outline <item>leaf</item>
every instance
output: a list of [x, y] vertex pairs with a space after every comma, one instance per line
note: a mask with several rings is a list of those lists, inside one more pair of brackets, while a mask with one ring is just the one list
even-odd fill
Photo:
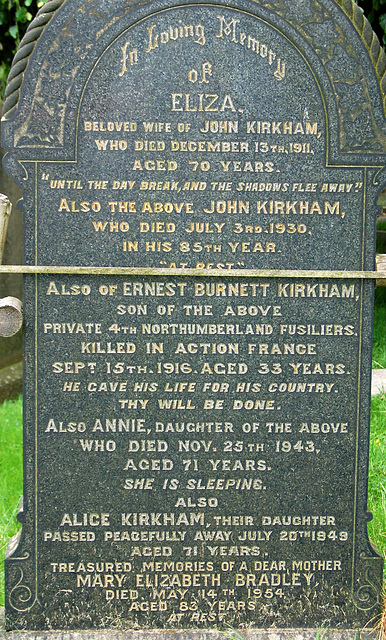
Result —
[[379, 23], [383, 30], [384, 31], [386, 32], [386, 13], [384, 14], [382, 14], [379, 18]]
[[219, 629], [218, 632], [231, 640], [244, 640], [242, 636], [234, 628], [227, 624], [228, 630], [223, 630]]
[[18, 30], [18, 26], [16, 25], [14, 25], [9, 28], [9, 33], [13, 39], [14, 37], [15, 41], [17, 39], [19, 34]]
[[27, 7], [31, 6], [32, 2], [32, 0], [24, 0], [24, 5]]
[[19, 7], [16, 12], [16, 21], [19, 22], [25, 22], [25, 14], [27, 13], [27, 9], [24, 7]]

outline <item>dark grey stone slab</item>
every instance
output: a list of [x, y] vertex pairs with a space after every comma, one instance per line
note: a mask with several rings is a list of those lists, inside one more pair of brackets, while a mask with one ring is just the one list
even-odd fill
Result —
[[[25, 355], [24, 401], [25, 485], [21, 534], [10, 543], [6, 559], [7, 629], [40, 631], [94, 629], [106, 633], [187, 634], [195, 627], [204, 636], [218, 628], [257, 629], [270, 636], [272, 627], [317, 635], [326, 628], [344, 633], [373, 624], [380, 614], [382, 559], [367, 538], [367, 480], [371, 369], [373, 283], [349, 272], [374, 269], [376, 201], [384, 185], [386, 130], [383, 88], [386, 63], [376, 38], [354, 2], [273, 0], [197, 3], [52, 0], [43, 7], [16, 58], [4, 105], [3, 142], [8, 151], [4, 166], [23, 187], [25, 226], [24, 255], [27, 265], [143, 268], [125, 275], [40, 275], [24, 277]], [[320, 278], [321, 269], [345, 271], [348, 277]], [[291, 272], [279, 279], [277, 269], [312, 271], [307, 278]], [[193, 276], [166, 269], [200, 268]], [[271, 269], [269, 276], [255, 273], [251, 269]]]

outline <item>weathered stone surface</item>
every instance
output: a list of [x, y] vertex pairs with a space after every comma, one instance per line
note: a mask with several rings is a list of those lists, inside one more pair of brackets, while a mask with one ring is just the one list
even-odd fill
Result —
[[[6, 194], [12, 203], [12, 213], [9, 220], [6, 243], [3, 257], [2, 264], [18, 264], [22, 263], [22, 234], [23, 230], [22, 221], [22, 215], [16, 204], [21, 196], [21, 191], [0, 166], [0, 193]], [[10, 338], [4, 338], [0, 337], [0, 370], [9, 366], [14, 363], [22, 360], [22, 334], [19, 333]], [[22, 299], [22, 276], [7, 274], [3, 274], [0, 280], [0, 298], [11, 295]], [[2, 160], [3, 154], [3, 150], [0, 146], [0, 157]]]
[[22, 390], [22, 362], [0, 369], [0, 402], [13, 397], [20, 394]]
[[0, 262], [3, 256], [8, 225], [9, 219], [11, 213], [12, 207], [10, 200], [3, 194], [0, 193]]
[[[66, 629], [161, 630], [213, 629], [228, 625], [242, 629], [307, 629], [356, 629], [376, 619], [380, 609], [382, 560], [367, 538], [367, 479], [373, 283], [350, 276], [349, 272], [374, 269], [376, 200], [384, 185], [385, 120], [382, 90], [384, 58], [355, 3], [273, 1], [197, 4], [67, 0], [47, 3], [21, 49], [4, 105], [3, 144], [9, 150], [4, 165], [23, 186], [25, 218], [25, 264], [143, 268], [129, 275], [42, 275], [25, 277], [25, 496], [22, 533], [10, 543], [6, 563], [8, 629]], [[310, 276], [264, 277], [251, 269], [307, 269]], [[320, 278], [320, 269], [346, 271], [346, 278]], [[30, 55], [20, 93], [16, 83], [26, 59]], [[201, 269], [192, 276], [167, 269]]]
[[[4, 609], [0, 609], [0, 640], [220, 640], [224, 639], [224, 634], [218, 631], [187, 630], [181, 631], [174, 630], [150, 631], [116, 631], [112, 630], [96, 631], [15, 631], [6, 633], [4, 627]], [[316, 640], [320, 637], [321, 629], [282, 629], [258, 630], [243, 630], [243, 640]], [[358, 631], [348, 630], [327, 629], [322, 632], [327, 640], [352, 640], [359, 637]], [[360, 637], [364, 640], [374, 640], [375, 634], [368, 631], [362, 631]]]
[[6, 337], [11, 337], [19, 331], [22, 325], [23, 318], [22, 317], [22, 304], [20, 300], [12, 296], [8, 296], [0, 300], [0, 335]]
[[376, 395], [382, 393], [386, 391], [386, 370], [382, 369], [374, 369], [372, 372], [372, 395]]

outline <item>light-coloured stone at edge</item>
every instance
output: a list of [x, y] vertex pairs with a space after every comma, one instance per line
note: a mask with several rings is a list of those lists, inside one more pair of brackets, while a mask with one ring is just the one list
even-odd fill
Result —
[[0, 193], [0, 264], [1, 264], [4, 251], [7, 234], [8, 225], [10, 216], [12, 211], [12, 205], [8, 197]]
[[10, 296], [0, 299], [0, 336], [5, 337], [10, 337], [16, 334], [20, 330], [23, 321], [22, 308], [22, 304], [20, 300], [11, 296]]
[[[227, 636], [217, 631], [195, 630], [156, 630], [150, 631], [142, 630], [103, 630], [93, 631], [89, 630], [79, 631], [26, 631], [4, 632], [4, 609], [0, 609], [0, 640], [225, 640]], [[376, 640], [377, 633], [360, 632], [354, 629], [274, 629], [265, 630], [237, 630], [244, 640]]]
[[371, 391], [372, 395], [376, 395], [381, 393], [386, 392], [386, 369], [372, 369], [372, 386]]

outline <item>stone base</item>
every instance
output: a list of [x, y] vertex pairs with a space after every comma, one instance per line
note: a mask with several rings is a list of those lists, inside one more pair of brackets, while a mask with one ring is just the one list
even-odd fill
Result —
[[0, 609], [0, 640], [228, 640], [266, 640], [367, 640], [376, 640], [378, 634], [352, 629], [329, 629], [325, 628], [315, 629], [242, 629], [232, 634], [232, 630], [226, 631], [226, 634], [215, 630], [138, 630], [92, 630], [54, 631], [15, 631], [5, 632], [4, 627], [4, 609]]

